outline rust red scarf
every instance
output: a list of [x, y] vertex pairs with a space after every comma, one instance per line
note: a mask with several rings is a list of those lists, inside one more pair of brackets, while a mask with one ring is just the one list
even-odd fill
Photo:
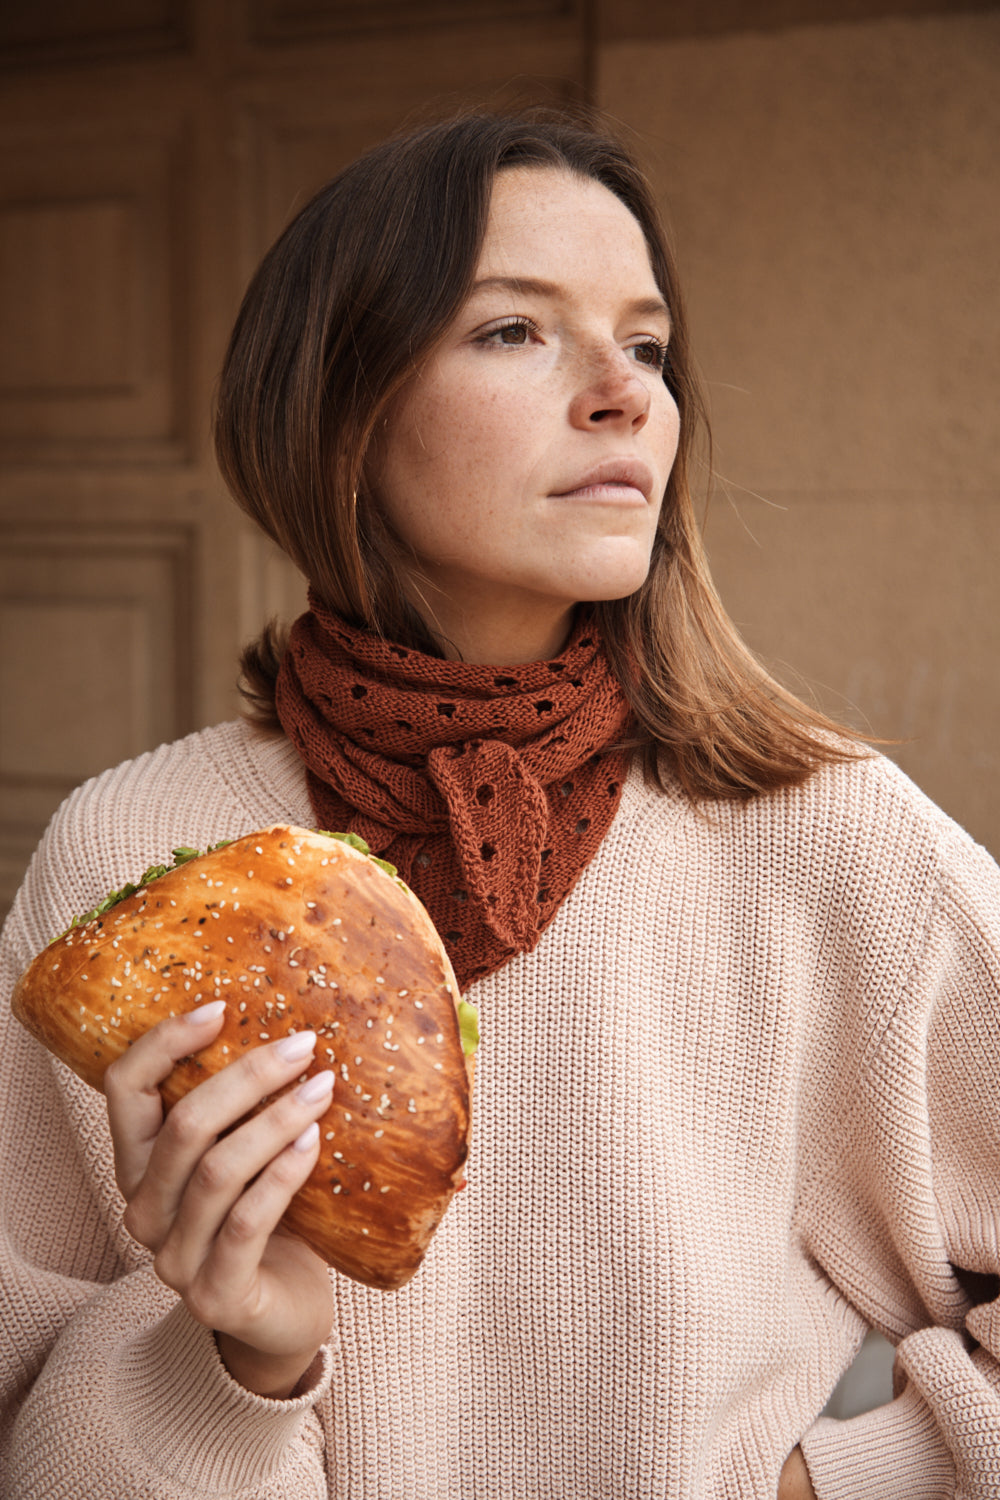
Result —
[[592, 623], [580, 621], [563, 652], [554, 660], [500, 668], [439, 659], [383, 641], [344, 622], [311, 597], [310, 610], [295, 622], [279, 674], [276, 703], [282, 726], [306, 763], [309, 792], [319, 827], [357, 833], [378, 856], [389, 859], [424, 903], [444, 940], [462, 988], [491, 972], [519, 952], [530, 951], [595, 854], [617, 810], [630, 752], [618, 748], [629, 719], [628, 704], [607, 663]]

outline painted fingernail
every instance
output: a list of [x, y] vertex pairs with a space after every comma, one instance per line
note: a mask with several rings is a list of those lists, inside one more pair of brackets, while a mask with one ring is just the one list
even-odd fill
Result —
[[319, 1135], [319, 1126], [317, 1122], [312, 1122], [293, 1143], [293, 1149], [300, 1152], [305, 1152], [311, 1149], [316, 1145]]
[[308, 1103], [318, 1102], [326, 1095], [332, 1092], [334, 1081], [334, 1075], [332, 1071], [327, 1070], [314, 1075], [305, 1081], [296, 1091], [296, 1096], [301, 1102]]
[[192, 1024], [204, 1024], [217, 1019], [225, 1012], [226, 1004], [225, 1000], [216, 1000], [202, 1005], [185, 1015], [183, 1019]]
[[282, 1039], [274, 1044], [274, 1049], [278, 1056], [287, 1061], [299, 1060], [311, 1054], [316, 1046], [316, 1033], [312, 1031], [304, 1031], [295, 1033]]

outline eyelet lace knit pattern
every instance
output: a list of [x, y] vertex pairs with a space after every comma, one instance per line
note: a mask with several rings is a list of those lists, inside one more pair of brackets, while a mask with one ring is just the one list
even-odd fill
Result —
[[442, 936], [462, 988], [498, 968], [516, 953], [531, 950], [599, 847], [618, 807], [630, 753], [620, 748], [630, 711], [590, 621], [581, 619], [562, 654], [552, 660], [499, 668], [434, 658], [351, 627], [310, 596], [310, 610], [294, 624], [278, 680], [276, 703], [282, 726], [306, 764], [310, 795], [319, 827], [358, 833], [378, 856], [389, 859], [427, 907]]

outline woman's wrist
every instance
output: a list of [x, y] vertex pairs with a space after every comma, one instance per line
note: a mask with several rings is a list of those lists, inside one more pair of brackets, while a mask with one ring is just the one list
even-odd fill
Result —
[[216, 1332], [215, 1337], [220, 1356], [228, 1372], [236, 1382], [254, 1393], [269, 1399], [282, 1400], [293, 1397], [306, 1374], [311, 1368], [322, 1345], [307, 1351], [283, 1355], [270, 1354], [248, 1345], [228, 1334]]
[[797, 1446], [789, 1455], [783, 1467], [779, 1481], [778, 1500], [816, 1500], [815, 1491], [813, 1487], [801, 1448]]

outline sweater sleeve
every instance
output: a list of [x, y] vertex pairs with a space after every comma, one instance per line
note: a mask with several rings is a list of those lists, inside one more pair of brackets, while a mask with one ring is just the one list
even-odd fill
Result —
[[894, 1401], [850, 1421], [819, 1420], [801, 1442], [818, 1500], [852, 1500], [862, 1494], [886, 1500], [982, 1500], [1000, 1494], [1000, 1117], [1000, 873], [990, 858], [950, 824], [942, 832], [939, 872], [918, 959], [877, 1040], [851, 1105], [856, 1123], [850, 1143], [840, 1140], [839, 1163], [828, 1182], [839, 1191], [845, 1221], [868, 1222], [879, 1251], [869, 1266], [840, 1249], [819, 1256], [855, 1301], [866, 1277], [885, 1313], [874, 1317], [897, 1342]]
[[154, 1276], [149, 1255], [124, 1232], [104, 1100], [50, 1056], [13, 1020], [8, 1001], [16, 978], [45, 941], [120, 880], [131, 851], [83, 846], [81, 840], [96, 816], [92, 798], [78, 796], [52, 823], [0, 937], [0, 1182], [0, 1493], [12, 1500], [73, 1496], [73, 1500], [182, 1500], [225, 1495], [240, 1500], [319, 1500], [327, 1495], [323, 1434], [314, 1409], [329, 1385], [330, 1355], [318, 1356], [295, 1399], [271, 1402], [232, 1381], [218, 1354], [213, 1334], [190, 1318], [182, 1302]]

